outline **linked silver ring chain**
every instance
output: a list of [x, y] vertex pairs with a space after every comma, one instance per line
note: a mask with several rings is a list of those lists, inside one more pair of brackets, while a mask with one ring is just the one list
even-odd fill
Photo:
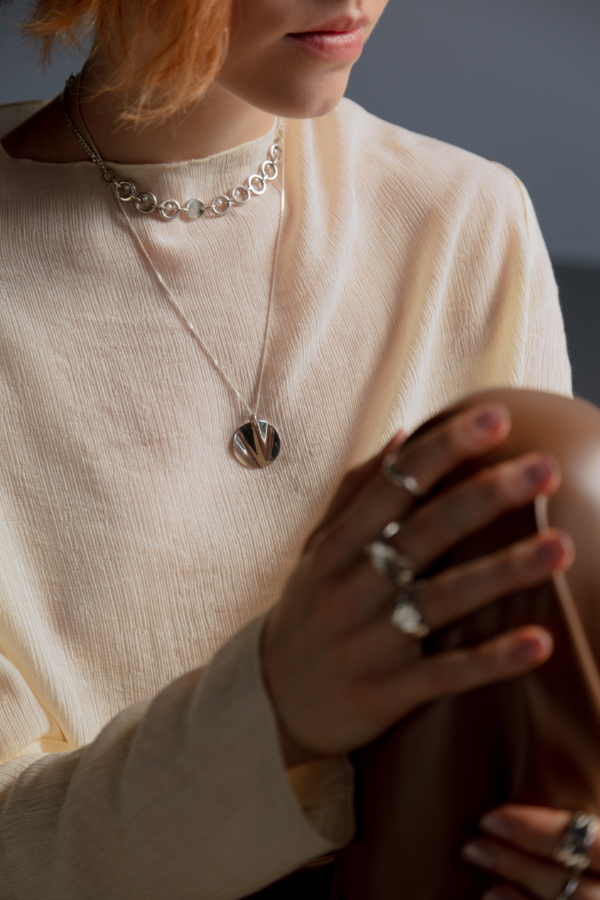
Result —
[[65, 85], [60, 97], [63, 114], [68, 126], [91, 160], [101, 171], [103, 180], [112, 186], [118, 199], [123, 203], [132, 202], [138, 212], [148, 215], [156, 210], [165, 221], [171, 221], [176, 218], [183, 212], [192, 220], [200, 219], [207, 211], [218, 217], [224, 216], [235, 206], [245, 205], [253, 196], [262, 195], [266, 190], [268, 182], [277, 179], [279, 172], [278, 163], [282, 161], [283, 152], [281, 123], [278, 123], [276, 139], [269, 149], [267, 159], [262, 162], [257, 173], [250, 174], [243, 185], [238, 185], [228, 194], [217, 195], [208, 205], [201, 200], [194, 197], [183, 204], [172, 198], [160, 202], [153, 193], [146, 191], [139, 192], [133, 181], [119, 178], [112, 168], [107, 165], [95, 149], [90, 146], [73, 122], [69, 113], [66, 98], [67, 91], [77, 83], [77, 77], [72, 73]]

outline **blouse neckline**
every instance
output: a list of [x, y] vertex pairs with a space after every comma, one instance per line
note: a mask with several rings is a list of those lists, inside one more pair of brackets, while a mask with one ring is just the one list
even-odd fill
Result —
[[[152, 172], [175, 170], [182, 170], [186, 167], [192, 166], [198, 169], [212, 169], [215, 165], [220, 168], [224, 161], [235, 167], [256, 164], [260, 151], [267, 148], [274, 141], [277, 123], [276, 118], [272, 127], [267, 133], [251, 141], [243, 143], [211, 155], [204, 157], [166, 163], [118, 163], [106, 159], [106, 165], [114, 168], [126, 178], [128, 173], [137, 172], [148, 174]], [[37, 167], [51, 167], [66, 170], [72, 167], [95, 167], [91, 160], [81, 160], [61, 163], [14, 157], [7, 152], [1, 142], [3, 137], [49, 102], [45, 101], [24, 101], [17, 103], [0, 105], [0, 161]], [[8, 118], [8, 127], [4, 127], [4, 119]], [[19, 106], [23, 111], [23, 116], [19, 116]]]

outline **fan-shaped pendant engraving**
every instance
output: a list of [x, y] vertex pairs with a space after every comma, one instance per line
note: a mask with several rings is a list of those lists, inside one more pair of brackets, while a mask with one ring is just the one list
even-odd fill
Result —
[[270, 465], [277, 457], [280, 451], [281, 443], [279, 434], [275, 427], [265, 420], [252, 419], [237, 430], [233, 438], [233, 452], [238, 462], [245, 467], [257, 469]]

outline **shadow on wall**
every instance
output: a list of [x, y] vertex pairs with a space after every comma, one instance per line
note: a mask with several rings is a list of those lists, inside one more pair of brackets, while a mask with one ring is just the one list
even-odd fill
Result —
[[600, 268], [596, 269], [554, 264], [554, 272], [558, 283], [568, 342], [569, 352], [573, 365], [574, 393], [600, 406]]

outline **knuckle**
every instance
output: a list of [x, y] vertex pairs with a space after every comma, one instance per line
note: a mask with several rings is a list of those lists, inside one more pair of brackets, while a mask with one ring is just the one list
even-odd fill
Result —
[[500, 466], [493, 470], [481, 472], [475, 478], [475, 484], [481, 504], [491, 508], [501, 507], [506, 503], [508, 488], [506, 473], [504, 466]]
[[472, 454], [474, 444], [468, 432], [464, 426], [463, 417], [455, 417], [450, 420], [445, 428], [441, 430], [437, 437], [437, 444], [436, 449], [439, 456], [446, 464], [446, 468], [449, 469]]
[[479, 473], [475, 480], [477, 495], [477, 503], [479, 508], [488, 512], [500, 513], [510, 509], [523, 499], [522, 495], [519, 491], [512, 474], [511, 467], [503, 464], [490, 471]]

